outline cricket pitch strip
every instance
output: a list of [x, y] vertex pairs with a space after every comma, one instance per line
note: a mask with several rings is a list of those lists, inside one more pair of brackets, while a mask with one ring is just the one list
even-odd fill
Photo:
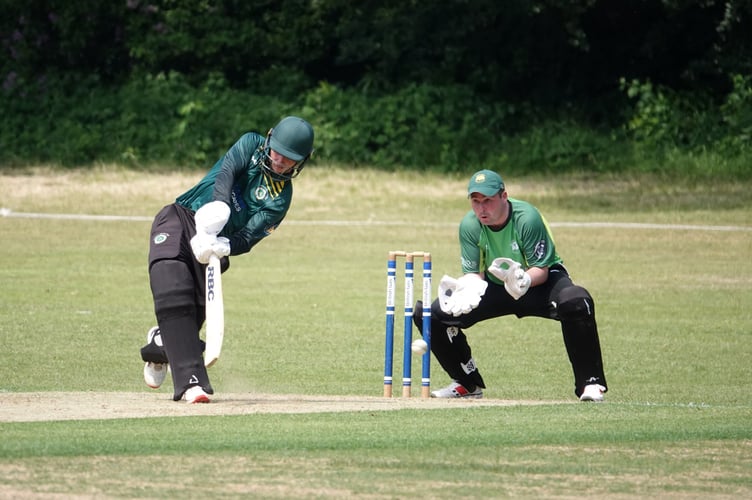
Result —
[[212, 397], [211, 403], [190, 405], [182, 401], [174, 402], [169, 392], [28, 392], [20, 393], [6, 392], [1, 394], [0, 422], [23, 422], [112, 419], [193, 416], [220, 416], [276, 413], [280, 414], [377, 411], [391, 411], [403, 409], [443, 409], [465, 407], [499, 407], [575, 403], [570, 401], [527, 401], [492, 399], [461, 400], [457, 399], [389, 398], [372, 396], [292, 395], [245, 393], [219, 393]]

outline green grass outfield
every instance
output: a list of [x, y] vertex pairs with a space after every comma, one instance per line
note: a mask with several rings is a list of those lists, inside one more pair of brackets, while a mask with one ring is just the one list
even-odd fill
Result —
[[[705, 185], [652, 177], [606, 178], [569, 177], [506, 179], [510, 195], [535, 202], [551, 223], [559, 250], [575, 281], [589, 288], [595, 300], [609, 390], [605, 404], [581, 404], [574, 399], [571, 372], [557, 323], [538, 319], [502, 318], [477, 325], [467, 332], [488, 387], [479, 403], [382, 399], [385, 268], [388, 249], [432, 251], [436, 284], [443, 274], [458, 275], [457, 224], [467, 209], [466, 179], [311, 166], [295, 181], [296, 195], [286, 223], [248, 255], [234, 258], [224, 281], [227, 335], [221, 360], [209, 371], [217, 394], [212, 404], [194, 406], [171, 402], [171, 382], [154, 392], [143, 384], [138, 350], [154, 320], [146, 271], [150, 219], [161, 207], [193, 184], [202, 173], [138, 173], [107, 166], [90, 172], [37, 169], [0, 176], [0, 245], [6, 260], [0, 268], [0, 336], [3, 340], [0, 386], [0, 498], [332, 498], [489, 498], [493, 497], [752, 498], [752, 187], [749, 183]], [[396, 341], [395, 378], [401, 375], [401, 341]], [[434, 362], [433, 386], [449, 382]], [[99, 218], [63, 217], [59, 214], [95, 215]]]

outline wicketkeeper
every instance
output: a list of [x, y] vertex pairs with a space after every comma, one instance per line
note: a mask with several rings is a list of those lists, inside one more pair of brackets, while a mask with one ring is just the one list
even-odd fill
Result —
[[149, 275], [157, 323], [147, 334], [147, 345], [141, 349], [141, 358], [145, 361], [144, 378], [148, 387], [159, 388], [165, 379], [169, 365], [174, 387], [174, 401], [184, 399], [190, 403], [207, 403], [213, 391], [202, 357], [204, 342], [200, 339], [199, 332], [205, 320], [205, 268], [212, 253], [222, 258], [222, 273], [229, 267], [229, 257], [249, 252], [254, 245], [273, 232], [283, 220], [291, 203], [293, 192], [292, 180], [300, 173], [313, 151], [314, 131], [306, 120], [291, 116], [283, 119], [264, 136], [253, 132], [242, 135], [199, 183], [160, 211], [152, 223], [149, 256]]
[[[593, 299], [586, 289], [573, 283], [558, 254], [548, 225], [537, 209], [529, 203], [508, 197], [502, 178], [494, 171], [482, 170], [471, 176], [467, 192], [472, 207], [459, 224], [459, 238], [463, 276], [457, 279], [446, 276], [439, 283], [439, 297], [431, 304], [432, 353], [453, 381], [449, 386], [432, 392], [432, 398], [481, 398], [486, 386], [472, 355], [464, 330], [480, 321], [513, 314], [520, 318], [530, 316], [552, 319], [560, 323], [565, 345], [574, 374], [574, 391], [581, 401], [603, 401], [607, 386], [604, 373]], [[422, 303], [415, 306], [414, 324], [422, 330]]]

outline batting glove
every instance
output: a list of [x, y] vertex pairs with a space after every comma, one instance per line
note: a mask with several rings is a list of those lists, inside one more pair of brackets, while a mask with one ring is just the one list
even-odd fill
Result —
[[221, 258], [230, 255], [231, 249], [230, 242], [228, 238], [219, 236], [221, 237], [217, 237], [216, 242], [212, 246], [212, 250], [214, 254]]
[[219, 201], [212, 201], [200, 207], [195, 214], [195, 220], [197, 233], [203, 233], [215, 236], [221, 231], [229, 219], [230, 215], [230, 207], [225, 202]]
[[[192, 237], [190, 241], [192, 252], [199, 263], [208, 264], [210, 256], [215, 253], [214, 246], [218, 244], [218, 237], [204, 233], [198, 233]], [[229, 247], [229, 242], [227, 246]]]

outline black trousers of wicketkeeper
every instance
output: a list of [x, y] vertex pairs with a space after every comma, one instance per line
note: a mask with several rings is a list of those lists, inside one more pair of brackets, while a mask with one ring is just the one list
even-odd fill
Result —
[[[565, 345], [574, 374], [575, 394], [579, 397], [585, 385], [600, 384], [607, 388], [603, 367], [598, 331], [595, 316], [594, 302], [587, 290], [574, 284], [563, 266], [555, 265], [550, 268], [547, 281], [541, 285], [530, 288], [527, 293], [518, 300], [514, 300], [506, 291], [504, 287], [489, 280], [487, 289], [476, 309], [457, 317], [442, 311], [437, 298], [431, 305], [431, 350], [438, 361], [450, 377], [472, 391], [476, 386], [486, 388], [482, 376], [472, 360], [472, 353], [463, 329], [485, 320], [512, 314], [518, 317], [541, 317], [559, 321]], [[415, 305], [413, 321], [422, 333], [422, 302]]]
[[[142, 360], [160, 363], [169, 363], [174, 387], [173, 399], [177, 401], [190, 386], [199, 385], [210, 395], [213, 391], [202, 356], [205, 345], [198, 334], [205, 320], [205, 265], [196, 260], [191, 249], [190, 240], [196, 233], [193, 211], [174, 202], [164, 207], [155, 217], [152, 225], [149, 254], [149, 275], [155, 313], [163, 342], [163, 348], [159, 349], [152, 343], [141, 350]], [[220, 260], [222, 273], [229, 267], [229, 259], [225, 257]]]

